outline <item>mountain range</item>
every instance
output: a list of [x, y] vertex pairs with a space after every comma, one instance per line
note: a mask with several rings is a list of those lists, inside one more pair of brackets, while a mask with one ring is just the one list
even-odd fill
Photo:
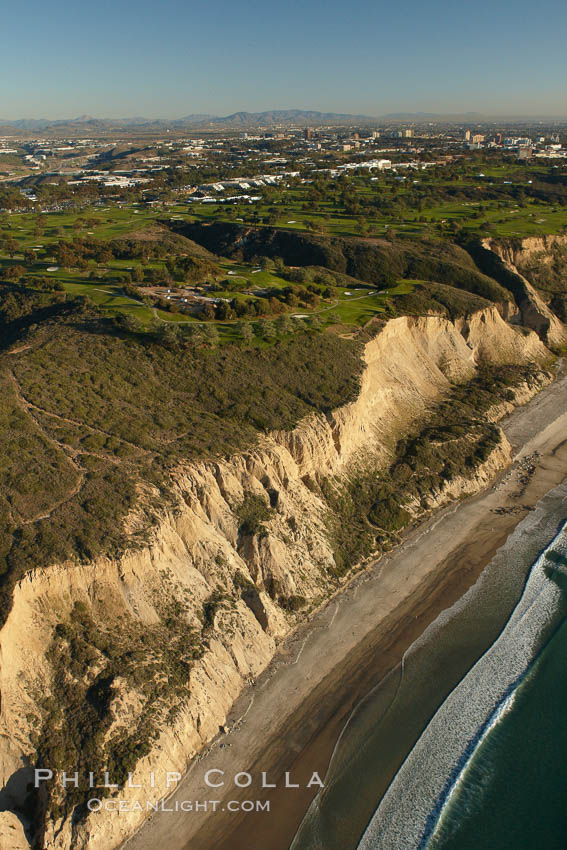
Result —
[[256, 112], [238, 111], [226, 116], [218, 116], [204, 113], [190, 114], [177, 119], [152, 119], [140, 116], [124, 118], [97, 118], [86, 114], [72, 119], [36, 119], [0, 120], [0, 131], [24, 133], [41, 131], [67, 133], [102, 133], [128, 129], [139, 132], [164, 132], [168, 130], [200, 129], [204, 130], [221, 129], [269, 128], [316, 125], [381, 125], [393, 122], [401, 122], [422, 124], [429, 123], [471, 124], [499, 122], [503, 124], [517, 122], [558, 121], [558, 117], [503, 116], [499, 118], [476, 112], [468, 112], [457, 114], [445, 114], [421, 112], [403, 112], [391, 113], [378, 117], [356, 114], [351, 114], [293, 109]]
[[218, 116], [207, 114], [190, 114], [178, 119], [150, 119], [142, 117], [118, 118], [106, 119], [83, 115], [77, 118], [52, 120], [48, 119], [36, 119], [0, 120], [0, 128], [12, 128], [22, 131], [32, 131], [52, 129], [89, 130], [89, 129], [104, 130], [131, 128], [152, 130], [156, 129], [211, 128], [224, 128], [266, 127], [317, 124], [372, 123], [377, 119], [367, 116], [294, 109], [256, 112], [239, 111], [226, 116]]

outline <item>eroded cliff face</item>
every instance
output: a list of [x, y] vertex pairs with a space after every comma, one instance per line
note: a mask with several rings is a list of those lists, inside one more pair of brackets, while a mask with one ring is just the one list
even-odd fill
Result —
[[515, 294], [522, 324], [535, 330], [546, 343], [552, 346], [562, 346], [567, 339], [567, 329], [549, 306], [545, 297], [535, 288], [532, 272], [534, 263], [544, 266], [557, 262], [558, 253], [563, 253], [567, 245], [567, 236], [545, 236], [503, 241], [495, 240], [484, 240], [483, 246], [492, 251], [517, 278], [519, 289]]
[[[263, 670], [272, 657], [279, 641], [338, 587], [333, 575], [334, 557], [326, 520], [328, 507], [311, 480], [345, 475], [369, 456], [384, 464], [391, 456], [395, 443], [417, 417], [456, 382], [470, 380], [480, 363], [543, 363], [550, 354], [535, 333], [524, 333], [506, 323], [494, 307], [454, 324], [439, 317], [393, 319], [365, 348], [366, 366], [358, 399], [328, 416], [311, 416], [290, 432], [271, 433], [249, 451], [226, 461], [191, 463], [177, 470], [177, 508], [163, 516], [150, 544], [117, 560], [102, 558], [87, 564], [63, 563], [42, 571], [31, 569], [16, 588], [13, 609], [0, 635], [0, 765], [3, 807], [16, 808], [25, 798], [45, 696], [59, 699], [52, 680], [54, 659], [50, 649], [57, 625], [71, 621], [78, 602], [95, 629], [119, 643], [131, 635], [166, 635], [172, 618], [204, 637], [205, 651], [193, 662], [188, 685], [170, 696], [178, 711], [159, 713], [147, 753], [136, 763], [132, 783], [142, 787], [121, 790], [120, 799], [159, 799], [166, 793], [165, 771], [183, 771], [201, 748], [217, 734], [241, 688]], [[141, 823], [144, 813], [135, 811], [119, 815], [93, 814], [74, 826], [68, 816], [49, 823], [41, 845], [50, 850], [112, 850]], [[113, 720], [104, 740], [145, 723], [143, 683], [130, 673], [115, 677], [111, 687]], [[505, 437], [469, 478], [454, 478], [430, 498], [432, 507], [480, 489], [510, 460], [510, 449]], [[239, 506], [253, 495], [272, 507], [259, 534], [242, 534]], [[3, 850], [20, 850], [22, 837], [11, 822], [0, 820]], [[94, 650], [83, 674], [92, 682], [101, 668], [102, 650]], [[137, 648], [141, 668], [155, 648], [141, 638]], [[535, 390], [523, 386], [516, 397], [524, 402]], [[510, 401], [492, 413], [499, 417], [514, 406]], [[166, 655], [160, 655], [164, 676], [168, 675]]]
[[[518, 267], [524, 266], [526, 262], [535, 257], [545, 263], [551, 262], [553, 258], [553, 252], [558, 248], [562, 248], [567, 247], [567, 235], [545, 235], [536, 237], [528, 237], [510, 240], [505, 243], [500, 244], [499, 252], [509, 262]], [[493, 242], [490, 244], [494, 245], [497, 243]]]
[[0, 847], [10, 850], [28, 850], [29, 846], [22, 824], [18, 817], [10, 811], [0, 812]]

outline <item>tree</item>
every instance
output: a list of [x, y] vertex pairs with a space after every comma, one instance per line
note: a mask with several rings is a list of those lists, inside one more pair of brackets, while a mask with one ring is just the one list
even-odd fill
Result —
[[231, 306], [228, 302], [224, 300], [220, 300], [216, 305], [215, 311], [215, 315], [216, 319], [221, 321], [228, 320], [234, 318], [234, 313]]
[[219, 336], [217, 326], [213, 324], [207, 324], [203, 329], [205, 339], [207, 343], [213, 346], [217, 345], [219, 341]]
[[278, 299], [272, 296], [268, 299], [269, 307], [269, 311], [271, 315], [278, 315], [285, 311], [285, 307], [282, 302]]
[[380, 285], [384, 288], [390, 288], [396, 286], [398, 281], [398, 277], [392, 272], [387, 270], [382, 272], [381, 277]]
[[337, 287], [329, 286], [324, 289], [322, 293], [322, 297], [327, 300], [334, 299], [337, 297], [338, 293]]
[[107, 248], [98, 251], [97, 261], [100, 263], [106, 264], [113, 260], [113, 253]]
[[12, 265], [5, 268], [3, 275], [6, 280], [15, 282], [19, 281], [22, 276], [26, 273], [26, 269], [20, 265]]
[[239, 334], [245, 343], [248, 344], [252, 341], [254, 335], [251, 324], [248, 322], [239, 322], [237, 327]]
[[192, 343], [197, 344], [202, 342], [204, 338], [203, 326], [197, 324], [187, 326], [187, 333], [189, 338]]
[[171, 348], [176, 346], [179, 343], [180, 335], [179, 327], [175, 324], [168, 322], [161, 322], [159, 326], [159, 338], [166, 346]]
[[283, 315], [278, 318], [276, 323], [279, 334], [285, 335], [293, 332], [293, 325], [291, 320], [288, 315]]
[[11, 236], [7, 236], [3, 239], [2, 244], [3, 250], [10, 255], [12, 259], [18, 250], [18, 242]]
[[267, 340], [270, 340], [275, 338], [277, 334], [276, 329], [274, 322], [266, 319], [261, 319], [256, 326], [258, 335]]
[[260, 321], [254, 323], [254, 331], [256, 336], [263, 338], [264, 336], [264, 332], [265, 324], [267, 320], [263, 319], [258, 320]]
[[141, 331], [141, 322], [133, 316], [120, 313], [115, 319], [115, 323], [120, 329], [129, 333], [137, 333]]

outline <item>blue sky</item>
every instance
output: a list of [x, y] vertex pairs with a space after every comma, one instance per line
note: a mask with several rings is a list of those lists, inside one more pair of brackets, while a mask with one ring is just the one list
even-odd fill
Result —
[[496, 115], [530, 114], [567, 116], [567, 4], [562, 0], [481, 0], [470, 2], [442, 0], [394, 2], [381, 0], [361, 0], [357, 3], [334, 0], [160, 0], [103, 0], [88, 3], [65, 0], [30, 0], [24, 5], [10, 2], [3, 7], [0, 58], [0, 118], [38, 117], [61, 118], [86, 113], [104, 118], [139, 115], [168, 118], [201, 111], [224, 115], [234, 111], [293, 107], [379, 115], [395, 111], [459, 112], [473, 110]]

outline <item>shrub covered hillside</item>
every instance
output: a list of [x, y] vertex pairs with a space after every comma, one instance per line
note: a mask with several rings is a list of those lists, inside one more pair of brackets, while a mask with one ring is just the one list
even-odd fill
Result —
[[280, 257], [287, 266], [318, 265], [353, 277], [377, 286], [387, 286], [399, 278], [428, 280], [449, 285], [491, 300], [503, 302], [511, 300], [511, 293], [492, 278], [480, 272], [468, 252], [453, 243], [429, 240], [408, 240], [364, 239], [331, 237], [267, 228], [247, 228], [234, 224], [219, 223], [211, 225], [179, 223], [180, 231], [209, 249], [216, 245], [218, 251], [230, 257], [240, 253], [246, 260], [261, 256]]
[[423, 282], [416, 283], [412, 292], [399, 295], [392, 303], [392, 307], [398, 315], [423, 315], [429, 313], [443, 315], [452, 320], [469, 315], [474, 312], [490, 306], [490, 301], [477, 295], [442, 284]]
[[[2, 339], [7, 347], [0, 355], [0, 380], [3, 400], [0, 434], [1, 610], [3, 619], [9, 611], [12, 585], [30, 565], [41, 566], [72, 556], [89, 559], [105, 551], [116, 552], [126, 544], [121, 521], [136, 504], [140, 489], [136, 482], [145, 482], [145, 511], [151, 521], [152, 509], [167, 500], [169, 472], [182, 459], [226, 456], [253, 443], [259, 431], [292, 428], [300, 418], [314, 411], [327, 412], [356, 397], [362, 365], [359, 342], [306, 330], [263, 349], [227, 345], [218, 349], [180, 337], [165, 339], [149, 332], [127, 333], [86, 306], [83, 298], [68, 304], [57, 295], [39, 297], [11, 292], [0, 309]], [[145, 539], [146, 527], [129, 534], [129, 542]]]
[[388, 469], [377, 469], [371, 465], [358, 471], [349, 479], [328, 478], [321, 482], [321, 493], [331, 508], [329, 516], [329, 530], [334, 550], [337, 576], [342, 575], [372, 552], [388, 550], [398, 539], [399, 532], [434, 504], [436, 494], [455, 478], [468, 477], [485, 461], [501, 439], [501, 431], [486, 415], [492, 406], [515, 399], [514, 389], [524, 383], [535, 388], [541, 386], [538, 369], [531, 366], [484, 367], [468, 382], [453, 387], [447, 397], [420, 422], [415, 423], [412, 432], [398, 441], [393, 462]]

